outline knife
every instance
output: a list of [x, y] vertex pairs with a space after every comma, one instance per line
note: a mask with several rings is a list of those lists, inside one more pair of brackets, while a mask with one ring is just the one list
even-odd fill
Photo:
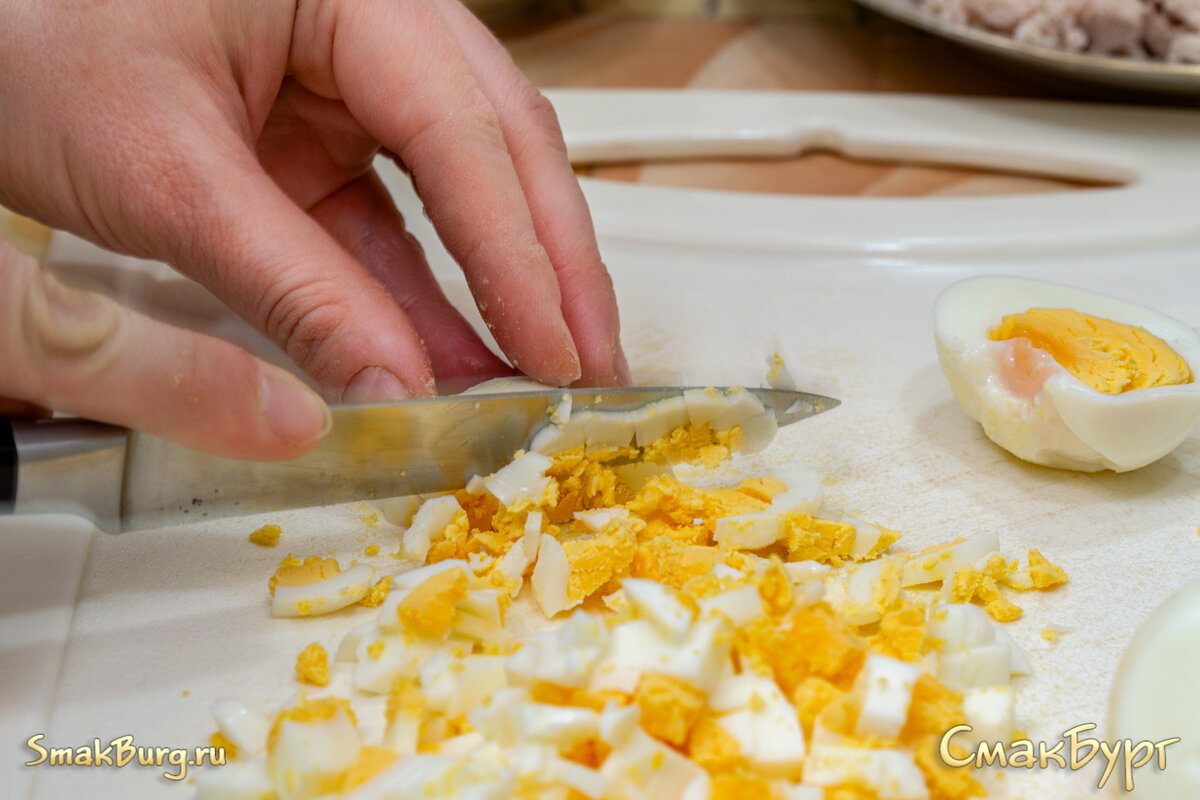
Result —
[[[462, 488], [473, 475], [489, 475], [507, 463], [548, 422], [551, 411], [568, 396], [574, 411], [626, 411], [683, 394], [685, 387], [556, 389], [413, 399], [395, 403], [332, 406], [333, 430], [304, 456], [281, 462], [255, 462], [225, 458], [196, 451], [153, 435], [81, 419], [0, 420], [0, 508], [17, 513], [59, 511], [82, 513], [107, 532], [163, 527], [184, 522]], [[780, 427], [839, 406], [837, 399], [807, 393], [770, 389], [747, 389], [774, 413]]]

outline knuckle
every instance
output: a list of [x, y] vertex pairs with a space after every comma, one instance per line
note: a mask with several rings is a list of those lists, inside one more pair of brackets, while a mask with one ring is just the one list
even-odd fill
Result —
[[17, 313], [19, 341], [29, 365], [39, 398], [54, 404], [56, 400], [113, 367], [120, 356], [127, 336], [127, 317], [122, 308], [108, 298], [98, 294], [69, 287], [44, 271], [38, 270], [27, 276], [20, 288]]
[[327, 298], [336, 294], [335, 287], [320, 283], [285, 288], [270, 299], [262, 318], [262, 328], [268, 337], [282, 347], [297, 364], [323, 382], [323, 373], [332, 366], [324, 363], [323, 353], [336, 337], [348, 318], [348, 310], [343, 302], [329, 302]]

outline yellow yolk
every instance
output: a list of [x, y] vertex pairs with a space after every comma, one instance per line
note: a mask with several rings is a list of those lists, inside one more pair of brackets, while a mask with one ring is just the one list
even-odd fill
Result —
[[[1045, 352], [1076, 378], [1091, 388], [1102, 393], [1115, 394], [1142, 388], [1191, 383], [1192, 375], [1187, 363], [1162, 340], [1142, 328], [1123, 324], [1070, 309], [1034, 308], [1022, 313], [1004, 316], [1000, 325], [990, 331], [988, 336], [995, 341], [1026, 339], [1032, 347]], [[1021, 363], [1032, 363], [1032, 359], [1022, 358]]]
[[294, 556], [290, 555], [280, 563], [275, 573], [268, 581], [270, 593], [274, 595], [276, 585], [297, 586], [312, 584], [338, 574], [342, 571], [335, 558], [322, 558], [318, 556], [309, 556], [302, 561]]
[[251, 543], [266, 547], [274, 547], [278, 542], [281, 535], [281, 526], [274, 524], [269, 524], [263, 526], [249, 534], [248, 538]]
[[329, 684], [330, 674], [326, 650], [318, 643], [310, 643], [298, 656], [295, 667], [297, 678], [301, 681], [318, 686], [325, 686]]
[[238, 750], [235, 744], [219, 732], [215, 732], [210, 736], [209, 745], [218, 750], [223, 750], [226, 760], [234, 760], [238, 758]]
[[640, 724], [647, 733], [680, 748], [686, 743], [692, 730], [704, 712], [705, 698], [703, 694], [675, 678], [657, 673], [646, 673], [639, 683], [634, 698], [641, 711]]
[[467, 575], [460, 569], [453, 569], [435, 574], [410, 591], [398, 605], [397, 612], [400, 621], [413, 630], [428, 635], [438, 635], [446, 631], [452, 623], [456, 612], [456, 604], [466, 598], [468, 587]]

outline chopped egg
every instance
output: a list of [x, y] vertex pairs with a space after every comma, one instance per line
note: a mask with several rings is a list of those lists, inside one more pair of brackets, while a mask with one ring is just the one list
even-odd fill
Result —
[[428, 553], [432, 540], [438, 536], [464, 512], [455, 497], [450, 495], [428, 500], [420, 506], [403, 536], [401, 551], [403, 555], [414, 560], [423, 561]]
[[987, 734], [1011, 735], [1016, 711], [1010, 678], [1032, 670], [1013, 638], [988, 618], [1008, 618], [1001, 591], [1052, 588], [1067, 574], [1033, 549], [1025, 572], [1002, 554], [995, 533], [957, 540], [914, 555], [888, 553], [899, 533], [863, 521], [820, 518], [822, 476], [804, 469], [701, 488], [677, 476], [668, 464], [686, 462], [709, 468], [756, 439], [756, 415], [767, 414], [752, 392], [697, 390], [635, 413], [575, 411], [560, 405], [540, 444], [457, 493], [423, 498], [389, 515], [404, 522], [399, 554], [419, 563], [373, 583], [369, 566], [341, 570], [335, 558], [285, 558], [271, 581], [276, 606], [320, 614], [347, 600], [376, 610], [341, 638], [332, 662], [316, 642], [296, 657], [296, 677], [316, 685], [351, 686], [351, 700], [305, 699], [269, 719], [232, 700], [213, 708], [219, 735], [239, 749], [246, 764], [225, 778], [198, 781], [200, 796], [292, 800], [336, 796], [364, 800], [534, 797], [549, 800], [667, 797], [700, 800], [755, 796], [808, 800], [847, 791], [881, 798], [965, 800], [983, 791], [969, 774], [949, 779], [932, 764], [933, 738], [965, 720]]
[[1195, 746], [1200, 739], [1200, 717], [1196, 713], [1196, 686], [1194, 666], [1200, 659], [1200, 581], [1192, 580], [1152, 612], [1140, 625], [1127, 647], [1116, 674], [1110, 697], [1108, 727], [1109, 737], [1137, 742], [1163, 742], [1179, 737], [1173, 747], [1166, 747], [1167, 769], [1146, 769], [1137, 773], [1135, 789], [1129, 796], [1145, 800], [1166, 800], [1200, 797], [1200, 755]]
[[366, 565], [357, 565], [345, 571], [307, 583], [292, 585], [277, 582], [272, 603], [272, 615], [278, 617], [300, 617], [315, 616], [332, 613], [360, 601], [367, 593], [374, 575], [374, 568]]
[[941, 366], [959, 403], [993, 441], [1021, 459], [1048, 466], [1089, 471], [1108, 469], [1120, 472], [1142, 467], [1170, 453], [1200, 422], [1200, 385], [1194, 379], [1200, 363], [1200, 335], [1181, 322], [1144, 307], [1067, 286], [1009, 277], [980, 277], [958, 282], [941, 293], [935, 306], [935, 334]]

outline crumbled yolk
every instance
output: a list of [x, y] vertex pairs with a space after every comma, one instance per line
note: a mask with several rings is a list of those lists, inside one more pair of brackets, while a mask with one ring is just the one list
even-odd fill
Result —
[[342, 569], [335, 558], [322, 558], [318, 556], [309, 556], [302, 561], [290, 554], [280, 564], [273, 576], [268, 581], [270, 593], [273, 597], [277, 585], [292, 586], [308, 585], [328, 578], [340, 573]]
[[694, 726], [687, 742], [687, 751], [690, 758], [711, 773], [730, 771], [744, 764], [737, 740], [720, 725], [713, 716], [705, 712]]
[[317, 686], [325, 686], [329, 684], [330, 674], [327, 653], [323, 646], [315, 642], [310, 644], [303, 650], [298, 655], [295, 667], [297, 678], [301, 681]]
[[1162, 340], [1142, 328], [1123, 324], [1070, 309], [1033, 308], [1023, 313], [1005, 316], [999, 325], [988, 333], [994, 341], [1022, 338], [1028, 340], [1032, 346], [1047, 353], [1073, 376], [1091, 388], [1102, 393], [1115, 394], [1142, 388], [1191, 383], [1192, 375], [1187, 363]]
[[278, 542], [282, 532], [281, 527], [275, 524], [267, 524], [250, 533], [248, 538], [251, 543], [266, 547], [274, 547]]
[[686, 743], [692, 729], [699, 720], [705, 705], [705, 698], [703, 694], [675, 678], [657, 673], [647, 673], [642, 678], [635, 692], [634, 699], [641, 711], [640, 724], [647, 733], [663, 741], [678, 747]]
[[1066, 571], [1047, 560], [1036, 548], [1030, 550], [1028, 554], [1029, 571], [1034, 586], [1039, 589], [1046, 589], [1068, 582]]
[[389, 592], [392, 584], [393, 579], [389, 576], [385, 576], [369, 588], [362, 598], [358, 601], [360, 605], [367, 607], [377, 607], [381, 605]]
[[416, 632], [428, 635], [439, 635], [445, 632], [452, 624], [456, 611], [456, 604], [467, 597], [468, 581], [465, 572], [460, 569], [450, 569], [431, 576], [408, 593], [398, 605], [397, 613], [401, 622]]
[[1044, 628], [1041, 633], [1042, 638], [1052, 643], [1056, 643], [1059, 639], [1060, 633], [1058, 630], [1051, 628]]
[[635, 556], [635, 537], [632, 531], [618, 522], [605, 528], [601, 533], [561, 542], [570, 567], [567, 583], [567, 598], [573, 602], [588, 597], [630, 566]]

